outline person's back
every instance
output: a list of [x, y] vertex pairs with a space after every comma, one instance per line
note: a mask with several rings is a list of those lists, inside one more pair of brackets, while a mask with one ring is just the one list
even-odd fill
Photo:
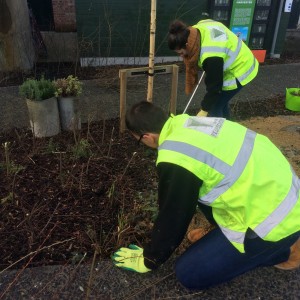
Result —
[[243, 41], [234, 34], [234, 33], [221, 23], [210, 19], [206, 20], [203, 20], [192, 26], [200, 31], [200, 57], [198, 65], [202, 67], [204, 60], [210, 57], [219, 57], [224, 59], [224, 75], [223, 90], [231, 90], [237, 88], [235, 80], [236, 79], [244, 86], [255, 78], [258, 72], [258, 62], [251, 51]]
[[[176, 164], [188, 170], [200, 178], [203, 182], [199, 195], [199, 202], [213, 207], [214, 217], [219, 226], [240, 232], [240, 241], [236, 240], [229, 236], [228, 237], [239, 250], [243, 251], [243, 236], [249, 228], [262, 238], [268, 241], [277, 241], [300, 229], [296, 222], [291, 223], [287, 220], [294, 219], [300, 215], [300, 201], [296, 202], [295, 190], [299, 189], [299, 180], [292, 170], [290, 164], [277, 147], [266, 137], [252, 131], [237, 123], [220, 118], [207, 118], [191, 117], [187, 115], [179, 115], [168, 120], [160, 134], [157, 163], [166, 162]], [[289, 203], [290, 210], [279, 208], [282, 201]], [[289, 227], [289, 231], [281, 232], [284, 227]], [[285, 221], [281, 222], [286, 216], [289, 216]]]

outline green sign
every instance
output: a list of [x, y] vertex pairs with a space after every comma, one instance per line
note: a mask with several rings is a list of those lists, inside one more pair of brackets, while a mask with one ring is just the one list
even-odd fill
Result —
[[251, 28], [254, 10], [256, 1], [254, 0], [234, 0], [233, 3], [231, 18], [230, 23], [230, 29], [238, 36], [248, 45]]

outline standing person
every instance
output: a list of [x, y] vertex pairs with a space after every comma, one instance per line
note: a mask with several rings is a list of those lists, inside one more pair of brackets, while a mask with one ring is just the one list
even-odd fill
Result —
[[153, 228], [151, 242], [143, 248], [133, 245], [121, 248], [112, 255], [113, 263], [118, 267], [142, 273], [153, 270], [166, 261], [182, 241], [194, 214], [197, 204], [207, 217], [218, 226], [198, 240], [193, 233], [193, 243], [177, 260], [175, 270], [178, 280], [186, 287], [192, 289], [203, 289], [229, 280], [248, 271], [261, 266], [273, 266], [287, 270], [300, 267], [300, 194], [300, 181], [287, 160], [276, 146], [266, 137], [250, 130], [239, 124], [220, 118], [192, 117], [186, 114], [167, 117], [163, 111], [151, 103], [144, 101], [134, 105], [126, 114], [126, 125], [134, 137], [149, 147], [158, 149], [157, 166], [159, 180], [158, 191], [159, 212]]
[[244, 86], [253, 80], [257, 76], [259, 64], [251, 51], [244, 42], [225, 26], [221, 23], [208, 19], [200, 21], [195, 26], [188, 26], [181, 21], [177, 20], [173, 21], [169, 27], [168, 42], [169, 48], [176, 51], [183, 58], [186, 69], [186, 77], [185, 90], [186, 94], [190, 94], [194, 89], [197, 84], [198, 67], [205, 71], [205, 77], [206, 93], [202, 102], [199, 116], [206, 116], [223, 117], [230, 120], [229, 102], [241, 89]]

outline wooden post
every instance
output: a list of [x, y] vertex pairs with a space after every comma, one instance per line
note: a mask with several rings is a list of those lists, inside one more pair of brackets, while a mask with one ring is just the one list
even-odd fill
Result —
[[[125, 69], [119, 70], [120, 84], [120, 133], [123, 133], [125, 130], [125, 125], [126, 103], [127, 81], [128, 76], [129, 77], [144, 76], [148, 74], [149, 67], [140, 67], [142, 68]], [[171, 97], [169, 107], [171, 113], [176, 114], [177, 92], [178, 77], [178, 73], [179, 67], [176, 65], [165, 65], [163, 66], [154, 66], [153, 73], [166, 74], [172, 74], [172, 80]]]
[[152, 103], [153, 95], [153, 91], [154, 71], [154, 62], [155, 56], [154, 58], [155, 50], [155, 43], [156, 23], [156, 0], [151, 0], [151, 13], [150, 34], [150, 39], [149, 60], [148, 81], [147, 101]]

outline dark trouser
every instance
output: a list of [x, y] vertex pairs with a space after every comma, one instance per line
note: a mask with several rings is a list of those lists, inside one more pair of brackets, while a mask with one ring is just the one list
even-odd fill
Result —
[[237, 81], [237, 89], [226, 91], [222, 91], [221, 96], [219, 100], [215, 105], [215, 106], [210, 109], [209, 112], [209, 116], [212, 117], [220, 117], [225, 118], [228, 120], [230, 120], [230, 115], [229, 102], [242, 88], [241, 84]]
[[175, 267], [176, 276], [182, 285], [190, 289], [204, 289], [230, 280], [237, 276], [260, 266], [272, 266], [288, 260], [290, 252], [290, 246], [296, 241], [300, 234], [299, 232], [277, 242], [270, 242], [264, 241], [258, 237], [245, 239], [245, 253], [240, 253], [227, 239], [219, 228], [216, 228], [188, 248], [178, 260]]

